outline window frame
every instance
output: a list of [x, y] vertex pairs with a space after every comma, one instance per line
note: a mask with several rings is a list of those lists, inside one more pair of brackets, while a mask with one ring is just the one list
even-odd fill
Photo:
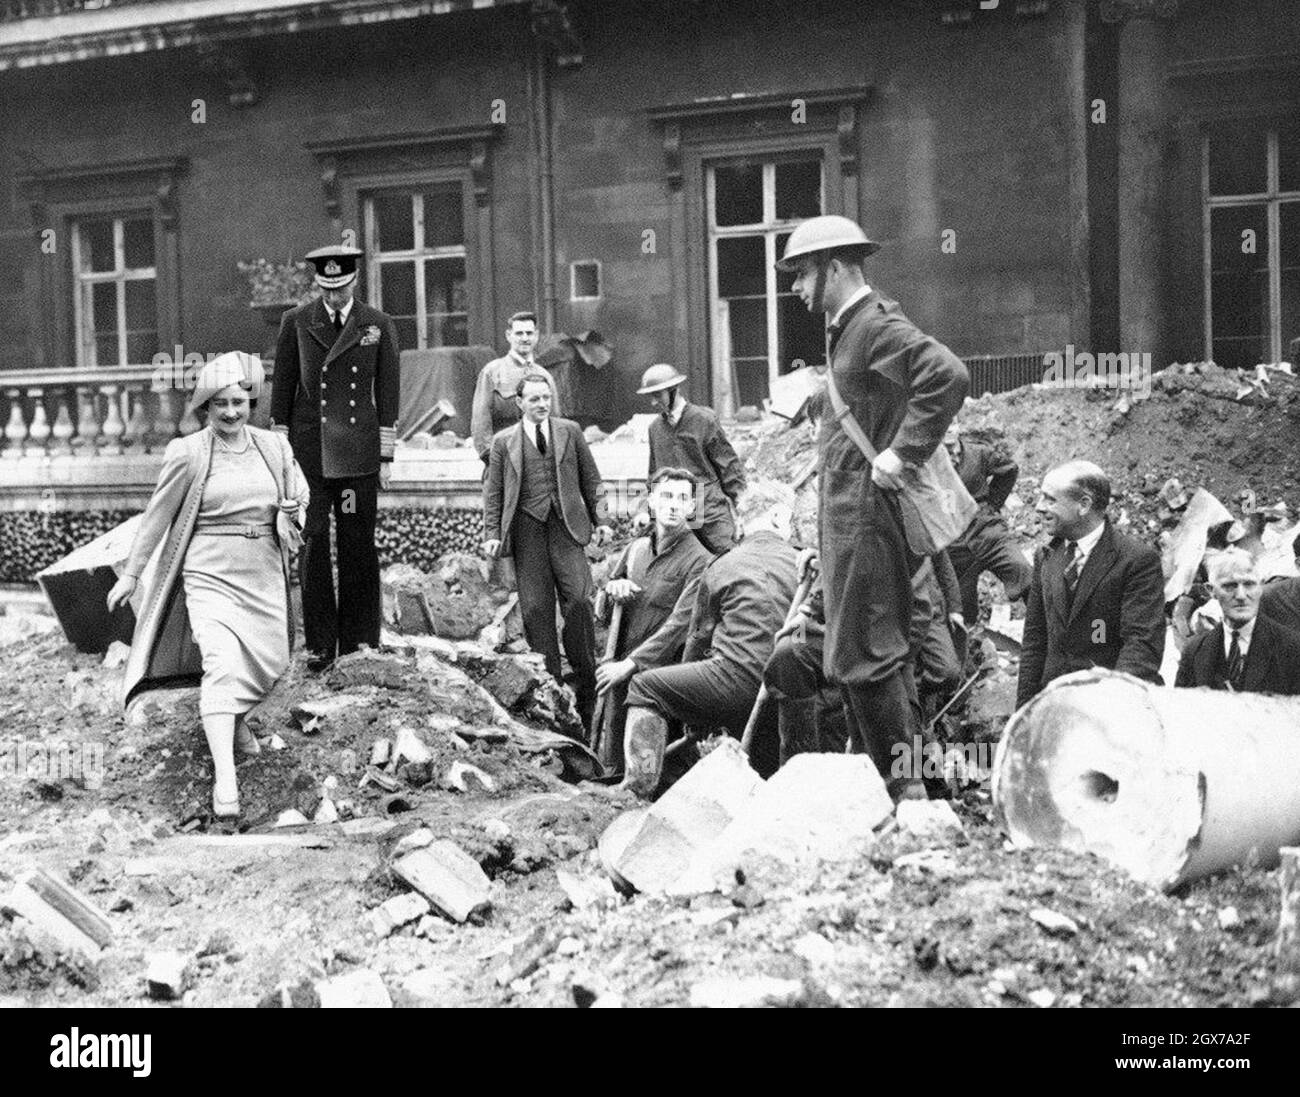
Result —
[[[806, 218], [778, 220], [776, 216], [776, 168], [778, 163], [817, 160], [820, 168], [819, 196], [822, 211], [827, 212], [827, 163], [825, 156], [813, 157], [806, 148], [757, 158], [722, 158], [705, 162], [705, 227], [708, 238], [707, 248], [709, 313], [713, 321], [710, 327], [711, 360], [715, 362], [714, 387], [715, 399], [723, 405], [727, 414], [734, 412], [738, 400], [732, 382], [738, 382], [729, 343], [730, 327], [719, 291], [718, 242], [722, 239], [750, 239], [762, 237], [764, 244], [766, 331], [769, 397], [773, 385], [781, 375], [779, 318], [780, 278], [775, 266], [777, 237], [793, 231]], [[716, 169], [756, 162], [762, 166], [762, 221], [749, 224], [720, 226], [716, 222]]]
[[[433, 178], [426, 177], [413, 182], [393, 183], [389, 175], [381, 186], [358, 189], [367, 292], [367, 300], [383, 311], [381, 267], [388, 263], [408, 262], [414, 266], [417, 312], [417, 346], [411, 349], [426, 350], [429, 315], [453, 316], [453, 313], [431, 314], [427, 308], [425, 260], [459, 258], [464, 264], [466, 288], [466, 307], [465, 311], [466, 345], [473, 345], [473, 272], [469, 245], [474, 207], [472, 194], [459, 172], [437, 172]], [[426, 190], [455, 185], [460, 193], [462, 221], [462, 243], [454, 247], [427, 248], [423, 246], [422, 228], [423, 197]], [[378, 195], [394, 193], [418, 199], [421, 210], [418, 216], [412, 203], [412, 249], [379, 252], [374, 245], [378, 238], [373, 200]], [[423, 304], [423, 313], [418, 311]]]
[[[119, 213], [82, 216], [68, 221], [68, 230], [73, 288], [73, 334], [76, 369], [86, 371], [107, 368], [131, 369], [149, 365], [161, 348], [161, 342], [146, 362], [125, 361], [129, 344], [126, 315], [126, 283], [130, 281], [148, 281], [153, 284], [155, 297], [155, 331], [158, 318], [158, 262], [160, 239], [159, 227], [150, 209], [143, 208], [123, 210]], [[89, 287], [97, 284], [111, 284], [118, 287], [115, 297], [115, 329], [119, 342], [119, 360], [111, 363], [98, 362], [94, 328], [85, 328], [87, 299], [92, 292]], [[82, 271], [82, 226], [94, 221], [109, 221], [113, 227], [114, 269], [106, 272]], [[154, 264], [147, 268], [132, 268], [125, 266], [125, 238], [124, 223], [128, 220], [148, 220], [153, 231]]]
[[[188, 170], [188, 158], [175, 157], [55, 168], [18, 178], [20, 191], [27, 199], [38, 240], [45, 229], [55, 230], [55, 251], [51, 257], [41, 253], [40, 274], [41, 307], [32, 348], [35, 368], [77, 374], [91, 371], [82, 361], [78, 320], [80, 284], [74, 261], [73, 236], [80, 221], [144, 214], [152, 218], [154, 233], [155, 300], [158, 350], [167, 351], [182, 343], [179, 274], [179, 215], [176, 193], [180, 177]], [[94, 370], [128, 373], [139, 367], [111, 365]]]
[[1284, 204], [1300, 203], [1300, 190], [1282, 191], [1280, 187], [1279, 137], [1283, 122], [1275, 116], [1242, 121], [1264, 129], [1266, 162], [1265, 191], [1233, 195], [1212, 195], [1210, 189], [1210, 133], [1207, 125], [1200, 132], [1200, 171], [1202, 222], [1202, 254], [1203, 356], [1206, 361], [1213, 361], [1213, 267], [1212, 214], [1215, 209], [1228, 208], [1264, 207], [1267, 238], [1264, 242], [1268, 276], [1268, 337], [1266, 351], [1269, 363], [1282, 361], [1281, 209]]

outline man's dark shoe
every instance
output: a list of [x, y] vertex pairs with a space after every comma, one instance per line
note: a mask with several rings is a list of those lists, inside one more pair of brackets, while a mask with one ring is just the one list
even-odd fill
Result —
[[312, 652], [308, 656], [306, 665], [309, 673], [316, 674], [322, 673], [329, 669], [333, 661], [330, 657], [324, 654]]

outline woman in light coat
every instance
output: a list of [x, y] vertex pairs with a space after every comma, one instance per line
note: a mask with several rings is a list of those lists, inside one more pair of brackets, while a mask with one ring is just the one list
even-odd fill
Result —
[[142, 599], [124, 680], [124, 705], [149, 688], [195, 680], [201, 670], [200, 715], [214, 764], [213, 815], [219, 819], [233, 820], [240, 812], [233, 750], [258, 754], [260, 747], [243, 719], [288, 668], [294, 630], [289, 611], [289, 559], [297, 549], [308, 497], [306, 482], [283, 435], [248, 425], [252, 403], [260, 394], [264, 375], [258, 358], [233, 351], [213, 359], [200, 370], [189, 406], [207, 410], [207, 428], [168, 444], [158, 484], [144, 515], [122, 575], [107, 597], [110, 611], [132, 597], [155, 551], [162, 547]]

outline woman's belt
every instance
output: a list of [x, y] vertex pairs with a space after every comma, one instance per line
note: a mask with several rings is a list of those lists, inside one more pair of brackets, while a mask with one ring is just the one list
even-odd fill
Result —
[[274, 526], [270, 524], [225, 524], [217, 523], [207, 524], [199, 522], [195, 525], [195, 534], [206, 534], [255, 538], [274, 535]]

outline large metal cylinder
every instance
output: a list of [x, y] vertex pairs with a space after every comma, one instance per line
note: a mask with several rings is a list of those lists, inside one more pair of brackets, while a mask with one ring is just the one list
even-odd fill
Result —
[[1110, 670], [1074, 672], [1053, 682], [1012, 717], [1005, 728], [994, 759], [993, 799], [1006, 831], [1016, 846], [1050, 846], [1096, 854], [1152, 885], [1168, 889], [1251, 860], [1267, 867], [1277, 863], [1279, 847], [1300, 844], [1300, 699], [1200, 689], [1165, 689]]

